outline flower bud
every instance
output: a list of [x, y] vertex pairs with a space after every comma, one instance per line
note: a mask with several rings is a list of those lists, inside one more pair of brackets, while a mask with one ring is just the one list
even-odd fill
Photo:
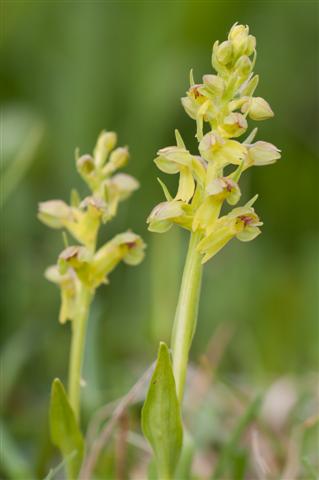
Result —
[[110, 151], [115, 147], [117, 140], [117, 136], [115, 132], [110, 132], [102, 131], [98, 138], [94, 151], [95, 163], [97, 167], [102, 167], [104, 164]]
[[117, 209], [120, 202], [128, 198], [133, 192], [139, 188], [139, 182], [135, 178], [130, 175], [122, 173], [118, 173], [105, 181], [104, 184], [104, 194], [107, 204], [107, 209], [106, 214], [103, 218], [103, 222], [109, 220], [116, 215]]
[[256, 39], [253, 35], [249, 35], [247, 41], [245, 54], [248, 56], [252, 55], [254, 52], [256, 48]]
[[279, 149], [274, 145], [270, 143], [262, 141], [259, 141], [255, 143], [248, 146], [248, 163], [258, 166], [268, 165], [274, 163], [281, 157]]
[[135, 178], [128, 174], [122, 173], [118, 173], [110, 179], [106, 181], [106, 185], [110, 195], [113, 193], [119, 196], [119, 200], [123, 200], [127, 198], [132, 193], [139, 188], [139, 182]]
[[237, 75], [239, 75], [242, 79], [246, 79], [249, 75], [250, 74], [253, 67], [252, 63], [248, 56], [245, 55], [240, 57], [237, 61], [235, 65], [235, 70], [237, 71]]
[[229, 41], [225, 41], [223, 42], [217, 46], [215, 51], [215, 55], [218, 62], [223, 65], [227, 65], [232, 59], [233, 51], [232, 43]]
[[79, 157], [76, 161], [76, 166], [78, 171], [82, 177], [86, 180], [89, 175], [93, 172], [95, 168], [93, 156], [86, 154]]
[[109, 160], [103, 169], [103, 173], [106, 175], [110, 175], [113, 172], [121, 168], [127, 164], [129, 157], [129, 152], [127, 147], [120, 147], [116, 149], [111, 153]]
[[253, 36], [249, 35], [249, 30], [248, 26], [234, 24], [228, 36], [229, 41], [231, 41], [235, 57], [238, 57], [245, 54], [250, 56], [253, 52], [255, 47], [255, 40]]
[[265, 120], [274, 116], [274, 114], [270, 106], [267, 101], [260, 97], [255, 97], [248, 100], [242, 107], [241, 111], [244, 113], [248, 112], [249, 116], [252, 120], [259, 121]]

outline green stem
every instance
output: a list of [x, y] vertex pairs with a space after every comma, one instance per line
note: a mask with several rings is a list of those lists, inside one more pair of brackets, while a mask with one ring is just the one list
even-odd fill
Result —
[[68, 389], [69, 395], [69, 400], [78, 421], [79, 420], [80, 414], [80, 402], [81, 374], [84, 352], [87, 323], [91, 298], [91, 291], [82, 284], [80, 292], [78, 294], [77, 316], [72, 322], [72, 335], [69, 366], [69, 385]]
[[201, 261], [202, 257], [197, 250], [197, 246], [201, 238], [201, 234], [197, 232], [191, 234], [182, 280], [177, 307], [175, 317], [171, 344], [172, 348], [173, 364], [173, 369], [175, 378], [177, 395], [180, 402], [182, 401], [186, 376], [189, 352], [196, 326], [201, 285], [202, 269]]

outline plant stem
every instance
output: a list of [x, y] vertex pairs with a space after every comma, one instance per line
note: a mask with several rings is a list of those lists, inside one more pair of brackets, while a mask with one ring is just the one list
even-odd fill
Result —
[[173, 368], [175, 378], [177, 395], [180, 402], [182, 401], [186, 376], [189, 352], [196, 326], [201, 285], [202, 269], [202, 263], [201, 265], [202, 256], [197, 252], [196, 248], [201, 238], [201, 234], [197, 232], [191, 234], [183, 275], [176, 312], [174, 322], [171, 345], [172, 346]]
[[78, 294], [77, 316], [72, 322], [72, 335], [69, 366], [69, 385], [68, 389], [69, 395], [69, 400], [78, 421], [79, 420], [80, 414], [80, 390], [81, 374], [84, 352], [87, 323], [91, 298], [92, 297], [90, 289], [89, 289], [81, 283], [81, 288]]

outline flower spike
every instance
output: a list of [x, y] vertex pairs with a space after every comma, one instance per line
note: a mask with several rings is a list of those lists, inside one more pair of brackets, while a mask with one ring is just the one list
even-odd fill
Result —
[[[270, 143], [262, 141], [253, 142], [257, 132], [256, 127], [243, 142], [239, 138], [248, 130], [248, 119], [260, 121], [273, 117], [274, 113], [266, 100], [254, 95], [260, 78], [253, 71], [256, 59], [256, 38], [249, 33], [249, 27], [235, 23], [230, 30], [227, 40], [213, 44], [212, 57], [212, 65], [216, 72], [205, 74], [202, 79], [202, 83], [195, 83], [192, 69], [190, 73], [190, 87], [182, 100], [182, 104], [187, 114], [196, 121], [196, 134], [199, 154], [191, 154], [177, 129], [175, 132], [177, 146], [167, 147], [160, 150], [154, 162], [163, 173], [179, 174], [179, 185], [175, 197], [170, 195], [165, 185], [160, 181], [167, 201], [154, 208], [148, 219], [149, 230], [159, 232], [166, 232], [174, 223], [202, 235], [198, 248], [205, 262], [218, 252], [229, 241], [235, 237], [242, 241], [250, 241], [260, 233], [261, 222], [251, 206], [251, 202], [226, 214], [221, 216], [222, 207], [225, 201], [232, 206], [237, 204], [241, 196], [241, 191], [238, 183], [244, 171], [253, 166], [260, 166], [272, 164], [280, 158], [280, 150]], [[234, 166], [232, 171], [225, 176], [224, 168]]]

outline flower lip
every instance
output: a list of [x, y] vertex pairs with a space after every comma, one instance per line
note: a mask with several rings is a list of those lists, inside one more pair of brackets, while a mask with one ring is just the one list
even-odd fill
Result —
[[226, 188], [227, 192], [231, 192], [233, 188], [235, 188], [236, 185], [235, 182], [230, 179], [229, 179], [225, 177], [223, 177], [224, 185], [225, 183], [225, 190]]
[[63, 259], [64, 260], [70, 260], [73, 258], [77, 258], [79, 254], [79, 246], [70, 246], [63, 250], [59, 256], [59, 258]]
[[105, 207], [105, 203], [102, 199], [92, 196], [86, 196], [82, 201], [80, 205], [81, 208], [86, 208], [90, 206], [95, 208], [98, 210], [100, 210], [104, 208]]
[[246, 215], [242, 215], [238, 217], [244, 224], [245, 226], [250, 225], [254, 223], [254, 218], [252, 216]]

